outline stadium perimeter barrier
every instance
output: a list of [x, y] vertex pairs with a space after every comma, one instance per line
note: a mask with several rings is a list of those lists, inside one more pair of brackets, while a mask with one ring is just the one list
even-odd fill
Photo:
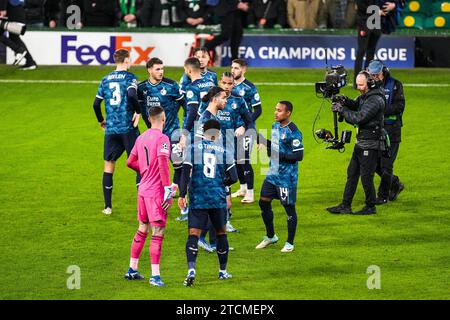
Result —
[[[130, 49], [133, 62], [138, 65], [144, 65], [149, 57], [157, 56], [163, 58], [166, 66], [181, 66], [188, 55], [192, 46], [198, 44], [198, 34], [210, 35], [209, 29], [198, 31], [194, 29], [172, 28], [129, 29], [125, 28], [84, 28], [80, 30], [54, 29], [33, 29], [28, 30], [23, 38], [38, 65], [96, 65], [113, 64], [112, 53], [119, 48]], [[240, 48], [240, 56], [247, 59], [250, 66], [277, 68], [322, 68], [326, 65], [342, 64], [347, 68], [353, 68], [356, 52], [356, 30], [295, 30], [291, 29], [273, 30], [246, 30]], [[401, 29], [390, 35], [383, 35], [378, 45], [376, 54], [379, 60], [388, 61], [391, 68], [431, 67], [450, 67], [450, 56], [447, 51], [450, 46], [450, 29], [428, 30]], [[230, 50], [226, 44], [217, 50], [218, 60], [215, 65], [230, 65]], [[7, 48], [3, 63], [11, 64], [15, 58], [13, 52]]]

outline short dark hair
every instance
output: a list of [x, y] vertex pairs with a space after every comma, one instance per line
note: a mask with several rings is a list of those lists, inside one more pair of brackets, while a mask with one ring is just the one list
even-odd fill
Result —
[[233, 76], [231, 72], [227, 71], [223, 73], [222, 76], [223, 77], [228, 77], [233, 78]]
[[156, 64], [163, 64], [163, 61], [160, 59], [156, 57], [152, 57], [154, 58], [149, 59], [146, 64], [146, 67], [147, 69], [151, 68]]
[[206, 121], [203, 126], [203, 131], [206, 132], [209, 130], [220, 130], [221, 128], [220, 122], [218, 120], [214, 119], [209, 119], [211, 120]]
[[209, 56], [210, 56], [210, 52], [209, 52], [208, 48], [204, 47], [196, 47], [198, 48], [194, 48], [193, 51], [193, 55], [194, 55], [198, 52], [202, 52], [208, 55]]
[[247, 67], [248, 65], [246, 61], [246, 60], [238, 58], [239, 59], [235, 59], [231, 62], [234, 63], [236, 63], [240, 65], [242, 67]]
[[201, 98], [202, 102], [211, 102], [214, 97], [219, 93], [224, 91], [225, 90], [220, 87], [215, 87], [215, 86], [210, 88], [205, 96], [203, 96], [202, 100]]
[[150, 108], [148, 114], [149, 112], [149, 118], [153, 118], [154, 119], [159, 117], [164, 111], [164, 109], [160, 106], [154, 106]]
[[293, 104], [289, 101], [279, 101], [279, 104], [281, 104], [285, 106], [285, 110], [291, 112], [292, 114], [293, 108]]
[[114, 52], [113, 57], [115, 63], [122, 63], [124, 62], [126, 58], [130, 57], [130, 53], [128, 50], [124, 49], [119, 49]]
[[193, 69], [200, 70], [200, 62], [198, 58], [194, 57], [189, 57], [191, 58], [187, 58], [184, 63], [184, 66], [192, 67]]

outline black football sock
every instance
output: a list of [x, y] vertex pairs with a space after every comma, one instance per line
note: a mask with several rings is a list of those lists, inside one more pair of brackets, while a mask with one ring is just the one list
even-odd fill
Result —
[[105, 208], [112, 208], [112, 200], [113, 180], [113, 174], [111, 173], [104, 172], [103, 177], [103, 184], [102, 182], [103, 187], [103, 191], [105, 204]]
[[246, 179], [244, 171], [245, 171], [245, 167], [244, 169], [245, 164], [238, 164], [236, 165], [238, 176], [238, 178], [241, 185], [242, 185], [246, 183]]
[[254, 172], [252, 167], [250, 163], [246, 163], [244, 166], [245, 173], [245, 180], [247, 184], [247, 189], [249, 190], [253, 190], [254, 186]]
[[191, 269], [195, 269], [196, 260], [198, 252], [198, 237], [194, 235], [189, 235], [186, 244], [186, 252], [188, 267], [189, 271]]
[[285, 208], [287, 216], [287, 221], [288, 237], [287, 242], [293, 245], [296, 231], [297, 223], [297, 216], [296, 212], [295, 205], [286, 205]]
[[229, 247], [228, 243], [227, 236], [226, 234], [220, 234], [222, 235], [217, 235], [217, 253], [219, 261], [220, 266], [220, 270], [226, 270], [228, 255]]
[[259, 205], [261, 209], [261, 212], [262, 216], [266, 229], [266, 233], [267, 237], [272, 238], [275, 234], [273, 222], [273, 213], [271, 205], [271, 203], [267, 201], [259, 200]]

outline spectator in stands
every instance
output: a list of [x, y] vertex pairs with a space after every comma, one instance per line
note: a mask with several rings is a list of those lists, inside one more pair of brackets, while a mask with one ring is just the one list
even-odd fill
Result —
[[[396, 13], [397, 5], [402, 6], [401, 1], [397, 0], [388, 1], [380, 0], [356, 0], [357, 10], [357, 24], [358, 36], [357, 40], [358, 45], [354, 68], [354, 80], [353, 85], [356, 89], [356, 78], [358, 74], [362, 69], [363, 59], [365, 57], [364, 69], [368, 67], [369, 62], [373, 60], [375, 56], [375, 52], [378, 41], [383, 33], [389, 33], [395, 30], [396, 24], [396, 20], [390, 17], [395, 17]], [[374, 14], [367, 12], [368, 6], [377, 5], [380, 9], [378, 13], [381, 17], [381, 26], [369, 26], [369, 19]], [[377, 19], [371, 19], [372, 24]]]
[[278, 28], [286, 27], [287, 23], [286, 0], [254, 0], [250, 3], [250, 7], [248, 13], [248, 28], [254, 28], [256, 27], [261, 28]]
[[[58, 26], [61, 27], [67, 27], [67, 22], [69, 17], [71, 13], [67, 14], [67, 10], [69, 6], [75, 5], [79, 7], [82, 14], [83, 10], [83, 0], [47, 0], [47, 17], [49, 21], [48, 24], [50, 28], [54, 28]], [[80, 25], [82, 25], [81, 20], [80, 16]]]
[[287, 11], [288, 23], [291, 28], [298, 29], [312, 29], [317, 28], [318, 24], [318, 18], [319, 8], [321, 0], [287, 0]]
[[237, 0], [208, 0], [214, 7], [214, 14], [218, 19], [221, 26], [221, 33], [217, 35], [211, 40], [205, 43], [205, 47], [210, 51], [214, 52], [216, 46], [220, 45], [229, 40], [230, 42], [231, 60], [239, 58], [239, 46], [241, 42], [243, 34], [243, 21], [242, 12], [248, 12], [249, 8], [249, 4], [246, 2], [241, 2]]
[[60, 7], [61, 1], [57, 0], [47, 0], [45, 4], [45, 17], [46, 21], [45, 25], [49, 27], [50, 28], [56, 28], [58, 25], [59, 18], [60, 12]]
[[143, 27], [152, 27], [171, 26], [175, 22], [176, 16], [173, 12], [172, 8], [176, 9], [175, 8], [174, 1], [164, 0], [144, 0], [142, 8], [140, 13], [141, 25]]
[[137, 27], [140, 19], [141, 14], [140, 10], [143, 4], [144, 0], [120, 0], [119, 2], [121, 15], [120, 22], [120, 27]]
[[356, 7], [355, 0], [322, 0], [320, 5], [318, 23], [319, 21], [319, 28], [352, 28], [355, 26], [356, 18]]
[[45, 22], [45, 5], [47, 1], [45, 0], [26, 0], [25, 2], [25, 6], [24, 6], [26, 18], [26, 23], [28, 26], [39, 27], [43, 27]]
[[82, 21], [84, 26], [89, 27], [118, 27], [121, 15], [118, 1], [112, 0], [82, 0], [83, 8], [83, 17]]
[[178, 0], [177, 10], [178, 16], [181, 21], [183, 27], [195, 27], [202, 24], [210, 24], [211, 8], [206, 4], [206, 0]]

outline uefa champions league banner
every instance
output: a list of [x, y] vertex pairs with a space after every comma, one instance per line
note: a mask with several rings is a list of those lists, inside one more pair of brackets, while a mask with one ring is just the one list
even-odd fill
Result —
[[[240, 57], [245, 58], [248, 62], [250, 66], [259, 67], [302, 68], [324, 68], [327, 61], [329, 66], [340, 64], [347, 68], [353, 68], [356, 57], [357, 40], [356, 36], [339, 36], [323, 35], [319, 36], [297, 35], [277, 36], [279, 35], [264, 36], [244, 35], [239, 50]], [[402, 68], [414, 68], [415, 41], [413, 37], [382, 36], [377, 46], [376, 57], [383, 61], [388, 61], [389, 67]], [[229, 66], [231, 54], [229, 46], [223, 46], [221, 53], [221, 66]]]
[[[38, 65], [97, 65], [114, 64], [113, 58], [113, 54], [116, 49], [123, 48], [128, 49], [131, 53], [131, 57], [133, 64], [140, 65], [144, 65], [149, 58], [154, 57], [160, 57], [167, 66], [182, 66], [186, 58], [189, 54], [190, 48], [194, 40], [194, 34], [190, 33], [136, 33], [132, 32], [126, 33], [118, 32], [114, 33], [108, 32], [82, 32], [78, 31], [70, 32], [44, 31], [29, 31], [23, 37], [25, 43], [32, 54], [34, 59]], [[7, 54], [7, 63], [10, 64], [14, 61], [14, 55], [12, 51], [8, 49]]]
[[[116, 49], [123, 48], [130, 50], [133, 63], [137, 65], [144, 65], [147, 60], [152, 57], [160, 57], [167, 66], [183, 66], [184, 60], [188, 57], [194, 38], [194, 33], [94, 32], [79, 31], [69, 32], [47, 31], [29, 31], [23, 36], [24, 40], [38, 65], [97, 65], [114, 64], [113, 54]], [[348, 68], [353, 68], [356, 53], [357, 41], [355, 36], [318, 36], [296, 35], [281, 36], [277, 35], [245, 35], [240, 47], [240, 56], [248, 60], [250, 66], [261, 67], [310, 68], [324, 68], [327, 59], [329, 65], [342, 64]], [[377, 55], [380, 60], [389, 60], [389, 67], [414, 68], [414, 52], [415, 46], [413, 37], [383, 36], [378, 45]], [[230, 51], [228, 46], [223, 46], [221, 50], [221, 66], [230, 66]], [[7, 49], [7, 63], [11, 64], [14, 60], [14, 55], [12, 51]]]

